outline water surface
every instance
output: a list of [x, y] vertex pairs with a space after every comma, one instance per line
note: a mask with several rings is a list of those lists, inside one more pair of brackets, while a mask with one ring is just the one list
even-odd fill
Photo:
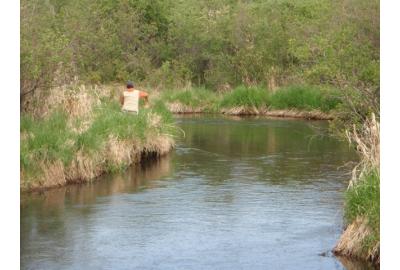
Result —
[[342, 227], [343, 193], [347, 186], [350, 170], [357, 158], [346, 142], [342, 142], [327, 135], [328, 122], [280, 119], [216, 117], [209, 116], [177, 118], [179, 124], [186, 136], [179, 139], [176, 150], [160, 160], [129, 168], [126, 172], [116, 175], [105, 176], [93, 183], [79, 186], [70, 186], [37, 194], [23, 195], [21, 203], [21, 269], [347, 269], [368, 269], [367, 265], [346, 261], [342, 263], [329, 252], [339, 237]]

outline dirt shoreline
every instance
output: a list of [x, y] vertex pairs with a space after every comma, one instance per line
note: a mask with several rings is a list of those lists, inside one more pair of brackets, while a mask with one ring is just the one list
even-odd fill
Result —
[[170, 112], [176, 114], [188, 114], [211, 113], [217, 113], [221, 114], [242, 116], [249, 115], [258, 115], [275, 117], [288, 118], [294, 118], [314, 120], [334, 120], [334, 115], [326, 113], [316, 110], [310, 111], [305, 111], [292, 109], [288, 110], [271, 110], [265, 107], [264, 108], [248, 107], [241, 106], [232, 108], [225, 108], [215, 111], [209, 109], [205, 107], [192, 107], [179, 103], [170, 103], [166, 105]]

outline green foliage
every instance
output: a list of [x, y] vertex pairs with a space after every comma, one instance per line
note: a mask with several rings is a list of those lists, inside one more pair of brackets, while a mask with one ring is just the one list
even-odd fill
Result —
[[67, 124], [67, 115], [61, 110], [55, 112], [46, 119], [34, 119], [29, 116], [23, 116], [21, 119], [21, 146], [20, 155], [21, 167], [25, 169], [28, 173], [38, 173], [39, 171], [37, 161], [50, 161], [60, 160], [66, 164], [72, 160], [74, 153], [74, 143], [73, 145], [74, 136]]
[[326, 112], [335, 109], [340, 102], [340, 97], [338, 92], [333, 90], [321, 89], [313, 87], [305, 86], [292, 86], [276, 91], [270, 98], [270, 103], [272, 108], [279, 109], [290, 109], [294, 108], [304, 110], [308, 110], [317, 109]]
[[[40, 162], [52, 162], [60, 160], [66, 165], [70, 163], [77, 152], [81, 150], [94, 155], [103, 149], [110, 136], [112, 136], [119, 140], [135, 140], [142, 141], [153, 138], [152, 136], [160, 134], [174, 134], [175, 129], [173, 123], [172, 115], [161, 102], [156, 102], [152, 108], [146, 109], [141, 109], [139, 115], [129, 114], [121, 111], [120, 105], [115, 101], [103, 101], [99, 106], [94, 109], [93, 118], [88, 128], [78, 133], [79, 126], [83, 123], [82, 119], [69, 119], [67, 114], [61, 110], [54, 111], [51, 115], [43, 119], [34, 119], [28, 115], [21, 118], [21, 148], [20, 155], [21, 167], [25, 173], [34, 176], [41, 173]], [[107, 164], [110, 170], [115, 170], [123, 168], [125, 164]], [[156, 123], [154, 119], [158, 119]]]
[[157, 115], [161, 116], [161, 117], [163, 121], [162, 121], [165, 125], [163, 125], [163, 127], [166, 125], [172, 125], [170, 124], [174, 123], [173, 115], [172, 114], [165, 105], [165, 102], [161, 101], [163, 100], [157, 99], [152, 106], [152, 112], [156, 113]]
[[220, 103], [220, 107], [239, 107], [237, 106], [254, 107], [259, 108], [263, 106], [267, 106], [269, 103], [269, 96], [267, 91], [265, 88], [253, 87], [248, 88], [244, 86], [241, 86], [236, 88], [232, 91], [224, 95]]
[[118, 103], [116, 102], [101, 104], [99, 107], [95, 109], [95, 117], [89, 129], [82, 133], [77, 138], [77, 146], [79, 149], [90, 150], [97, 150], [102, 148], [110, 135], [114, 135], [119, 139], [125, 139], [135, 137], [143, 139], [147, 126], [147, 118], [145, 112], [141, 111], [137, 116], [122, 112]]
[[[89, 152], [94, 152], [102, 148], [106, 142], [110, 135], [122, 140], [134, 138], [144, 141], [151, 132], [164, 133], [172, 130], [165, 125], [170, 125], [173, 121], [171, 113], [160, 102], [156, 102], [153, 108], [149, 109], [143, 109], [139, 110], [139, 114], [135, 115], [127, 113], [121, 111], [120, 106], [117, 102], [113, 101], [114, 102], [104, 102], [95, 109], [93, 122], [87, 130], [77, 136], [76, 143], [77, 149], [82, 149]], [[161, 120], [159, 124], [155, 126], [150, 124], [152, 114], [155, 114], [159, 116]]]
[[97, 1], [83, 0], [55, 1], [21, 0], [21, 86], [23, 93], [38, 86], [47, 87], [67, 82], [76, 76], [83, 81], [93, 83], [125, 80], [129, 79], [160, 88], [182, 88], [188, 84], [215, 89], [227, 89], [243, 85], [264, 85], [275, 84], [279, 86], [294, 84], [329, 85], [337, 87], [376, 88], [379, 84], [379, 1], [345, 0], [336, 1], [322, 0], [243, 1], [189, 0], [184, 1], [106, 0]]
[[161, 101], [172, 103], [176, 102], [194, 108], [200, 108], [205, 112], [219, 112], [221, 108], [232, 108], [237, 107], [258, 108], [267, 107], [271, 109], [288, 109], [311, 110], [317, 110], [329, 112], [338, 108], [341, 103], [341, 93], [337, 90], [332, 88], [304, 86], [301, 85], [297, 86], [291, 86], [279, 89], [272, 93], [263, 87], [251, 87], [241, 86], [237, 87], [231, 91], [218, 94], [209, 90], [198, 88], [179, 91], [163, 91]]
[[379, 239], [380, 215], [380, 179], [379, 174], [376, 170], [372, 170], [363, 176], [355, 186], [351, 188], [346, 192], [345, 215], [346, 220], [349, 224], [358, 217], [366, 217], [371, 228], [373, 232], [372, 237]]
[[193, 89], [173, 91], [164, 91], [162, 94], [162, 100], [169, 102], [178, 102], [184, 105], [194, 108], [207, 107], [206, 111], [207, 110], [213, 110], [213, 107], [217, 105], [217, 100], [218, 98], [215, 92], [211, 91], [204, 88], [193, 88]]

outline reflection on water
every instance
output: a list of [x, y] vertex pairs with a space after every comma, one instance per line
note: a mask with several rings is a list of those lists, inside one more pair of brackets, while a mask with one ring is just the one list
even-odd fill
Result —
[[348, 174], [356, 156], [346, 144], [323, 135], [327, 130], [327, 122], [252, 118], [202, 117], [180, 117], [177, 122], [185, 132], [185, 138], [180, 139], [175, 152], [157, 161], [133, 167], [121, 174], [105, 176], [91, 184], [73, 186], [22, 196], [21, 207], [21, 265], [23, 269], [278, 269], [369, 269], [369, 266], [355, 262], [341, 261], [332, 256], [318, 256], [322, 253], [328, 254], [340, 235], [342, 224], [342, 196], [347, 184]]

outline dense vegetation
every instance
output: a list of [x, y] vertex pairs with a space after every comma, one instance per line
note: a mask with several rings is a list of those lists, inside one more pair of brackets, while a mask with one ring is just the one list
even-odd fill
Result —
[[21, 151], [20, 156], [22, 177], [21, 184], [23, 188], [46, 186], [42, 181], [53, 165], [58, 163], [62, 164], [62, 168], [68, 168], [78, 155], [85, 156], [90, 163], [100, 157], [102, 160], [97, 164], [103, 172], [108, 172], [121, 169], [130, 164], [127, 159], [111, 157], [108, 148], [112, 146], [122, 147], [121, 152], [132, 151], [123, 143], [129, 141], [134, 143], [136, 148], [149, 145], [149, 141], [174, 134], [173, 120], [171, 114], [162, 103], [157, 103], [148, 109], [142, 109], [136, 117], [121, 111], [120, 106], [116, 100], [103, 100], [87, 114], [77, 117], [70, 114], [61, 107], [50, 111], [46, 117], [36, 118], [28, 114], [21, 116]]
[[[141, 140], [152, 131], [148, 121], [162, 117], [161, 126], [167, 128], [170, 121], [158, 102], [150, 111], [144, 110], [137, 118], [130, 118], [120, 112], [117, 104], [104, 101], [90, 113], [90, 121], [69, 115], [65, 111], [69, 93], [63, 92], [60, 99], [60, 87], [78, 82], [87, 85], [100, 85], [113, 82], [124, 82], [129, 79], [146, 88], [160, 90], [162, 102], [177, 103], [210, 112], [218, 112], [223, 109], [241, 106], [255, 108], [313, 110], [328, 112], [334, 110], [339, 114], [332, 126], [341, 132], [350, 129], [361, 135], [351, 139], [356, 147], [373, 136], [364, 133], [364, 124], [374, 114], [379, 125], [379, 67], [380, 63], [379, 0], [255, 0], [251, 1], [221, 0], [187, 0], [183, 1], [165, 0], [21, 0], [21, 107], [25, 113], [21, 119], [21, 170], [26, 174], [35, 174], [42, 169], [37, 162], [58, 161], [68, 165], [78, 152], [96, 153], [111, 136]], [[378, 159], [363, 170], [372, 174], [357, 174], [365, 176], [347, 193], [346, 216], [350, 225], [359, 215], [367, 218], [372, 231], [372, 246], [379, 246], [379, 185], [379, 154]], [[55, 100], [62, 100], [59, 110], [41, 110], [39, 119], [34, 111], [40, 111], [41, 104], [50, 104]], [[366, 150], [379, 146], [379, 129], [378, 140], [364, 144]], [[46, 93], [53, 101], [49, 101], [42, 95], [31, 98], [37, 92]]]
[[337, 1], [321, 0], [294, 1], [290, 0], [250, 1], [218, 0], [187, 1], [157, 0], [101, 0], [97, 1], [83, 0], [28, 0], [21, 0], [21, 90], [22, 96], [38, 88], [59, 85], [78, 79], [84, 82], [99, 83], [131, 79], [154, 88], [173, 88], [191, 85], [222, 90], [230, 89], [240, 85], [250, 86], [261, 85], [271, 89], [292, 84], [329, 85], [344, 88], [375, 90], [379, 84], [379, 0], [341, 0]]
[[165, 103], [177, 103], [197, 111], [206, 112], [220, 112], [226, 109], [241, 107], [258, 109], [267, 108], [272, 110], [287, 109], [294, 109], [306, 111], [316, 110], [324, 112], [330, 112], [339, 107], [342, 103], [339, 91], [334, 89], [306, 86], [292, 86], [282, 88], [275, 92], [271, 92], [262, 87], [251, 87], [239, 86], [226, 93], [218, 93], [202, 88], [185, 90], [163, 91], [161, 98]]
[[368, 253], [369, 249], [372, 249], [380, 239], [380, 180], [379, 171], [373, 170], [364, 174], [360, 180], [360, 183], [347, 191], [346, 196], [346, 201], [345, 216], [348, 223], [351, 223], [359, 217], [366, 217], [369, 226], [372, 232], [363, 240], [364, 248], [364, 252]]

